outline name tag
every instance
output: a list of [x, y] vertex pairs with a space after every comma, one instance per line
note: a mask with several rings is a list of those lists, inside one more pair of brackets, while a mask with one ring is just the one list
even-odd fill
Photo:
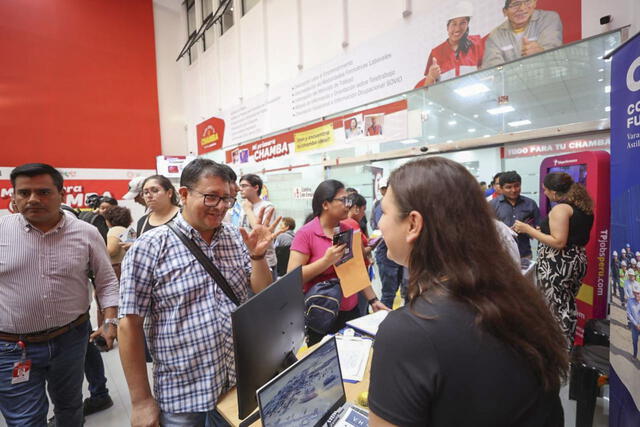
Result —
[[22, 360], [15, 363], [13, 367], [12, 374], [11, 384], [17, 384], [25, 382], [28, 382], [30, 373], [31, 365], [31, 360]]

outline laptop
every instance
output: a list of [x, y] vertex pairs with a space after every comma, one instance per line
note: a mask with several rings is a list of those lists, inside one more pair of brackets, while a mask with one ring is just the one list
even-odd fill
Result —
[[260, 416], [264, 427], [296, 426], [328, 426], [333, 427], [368, 426], [368, 412], [354, 405], [347, 403], [340, 367], [336, 338], [332, 337], [323, 343], [314, 351], [291, 366], [257, 391]]

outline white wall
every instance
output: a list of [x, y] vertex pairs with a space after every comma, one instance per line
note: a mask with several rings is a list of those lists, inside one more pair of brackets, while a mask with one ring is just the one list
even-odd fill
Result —
[[[607, 1], [599, 0], [582, 0], [582, 27], [583, 37], [589, 37], [612, 29], [619, 28], [626, 25], [631, 25], [630, 35], [634, 34], [640, 30], [640, 1], [636, 0], [611, 0]], [[607, 25], [600, 25], [600, 18], [607, 15], [611, 15], [612, 21]]]
[[183, 37], [186, 32], [181, 9], [168, 7], [161, 4], [153, 3], [156, 55], [157, 79], [160, 124], [161, 147], [163, 155], [187, 155], [187, 141], [185, 128], [184, 93], [182, 84], [183, 72], [183, 65], [175, 61], [184, 41]]

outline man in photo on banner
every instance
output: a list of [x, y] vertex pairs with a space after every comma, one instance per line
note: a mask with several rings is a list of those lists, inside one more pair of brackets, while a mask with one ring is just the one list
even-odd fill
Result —
[[537, 0], [505, 0], [503, 13], [507, 20], [492, 31], [486, 41], [484, 55], [482, 62], [482, 68], [488, 68], [558, 47], [563, 44], [563, 28], [559, 14], [554, 11], [536, 10]]

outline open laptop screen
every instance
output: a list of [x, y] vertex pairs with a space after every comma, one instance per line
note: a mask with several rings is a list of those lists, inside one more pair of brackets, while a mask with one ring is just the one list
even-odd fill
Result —
[[334, 411], [344, 404], [346, 400], [335, 338], [331, 338], [306, 357], [297, 362], [267, 384], [258, 390], [257, 394], [262, 422], [264, 427], [288, 426], [318, 426], [325, 422]]

